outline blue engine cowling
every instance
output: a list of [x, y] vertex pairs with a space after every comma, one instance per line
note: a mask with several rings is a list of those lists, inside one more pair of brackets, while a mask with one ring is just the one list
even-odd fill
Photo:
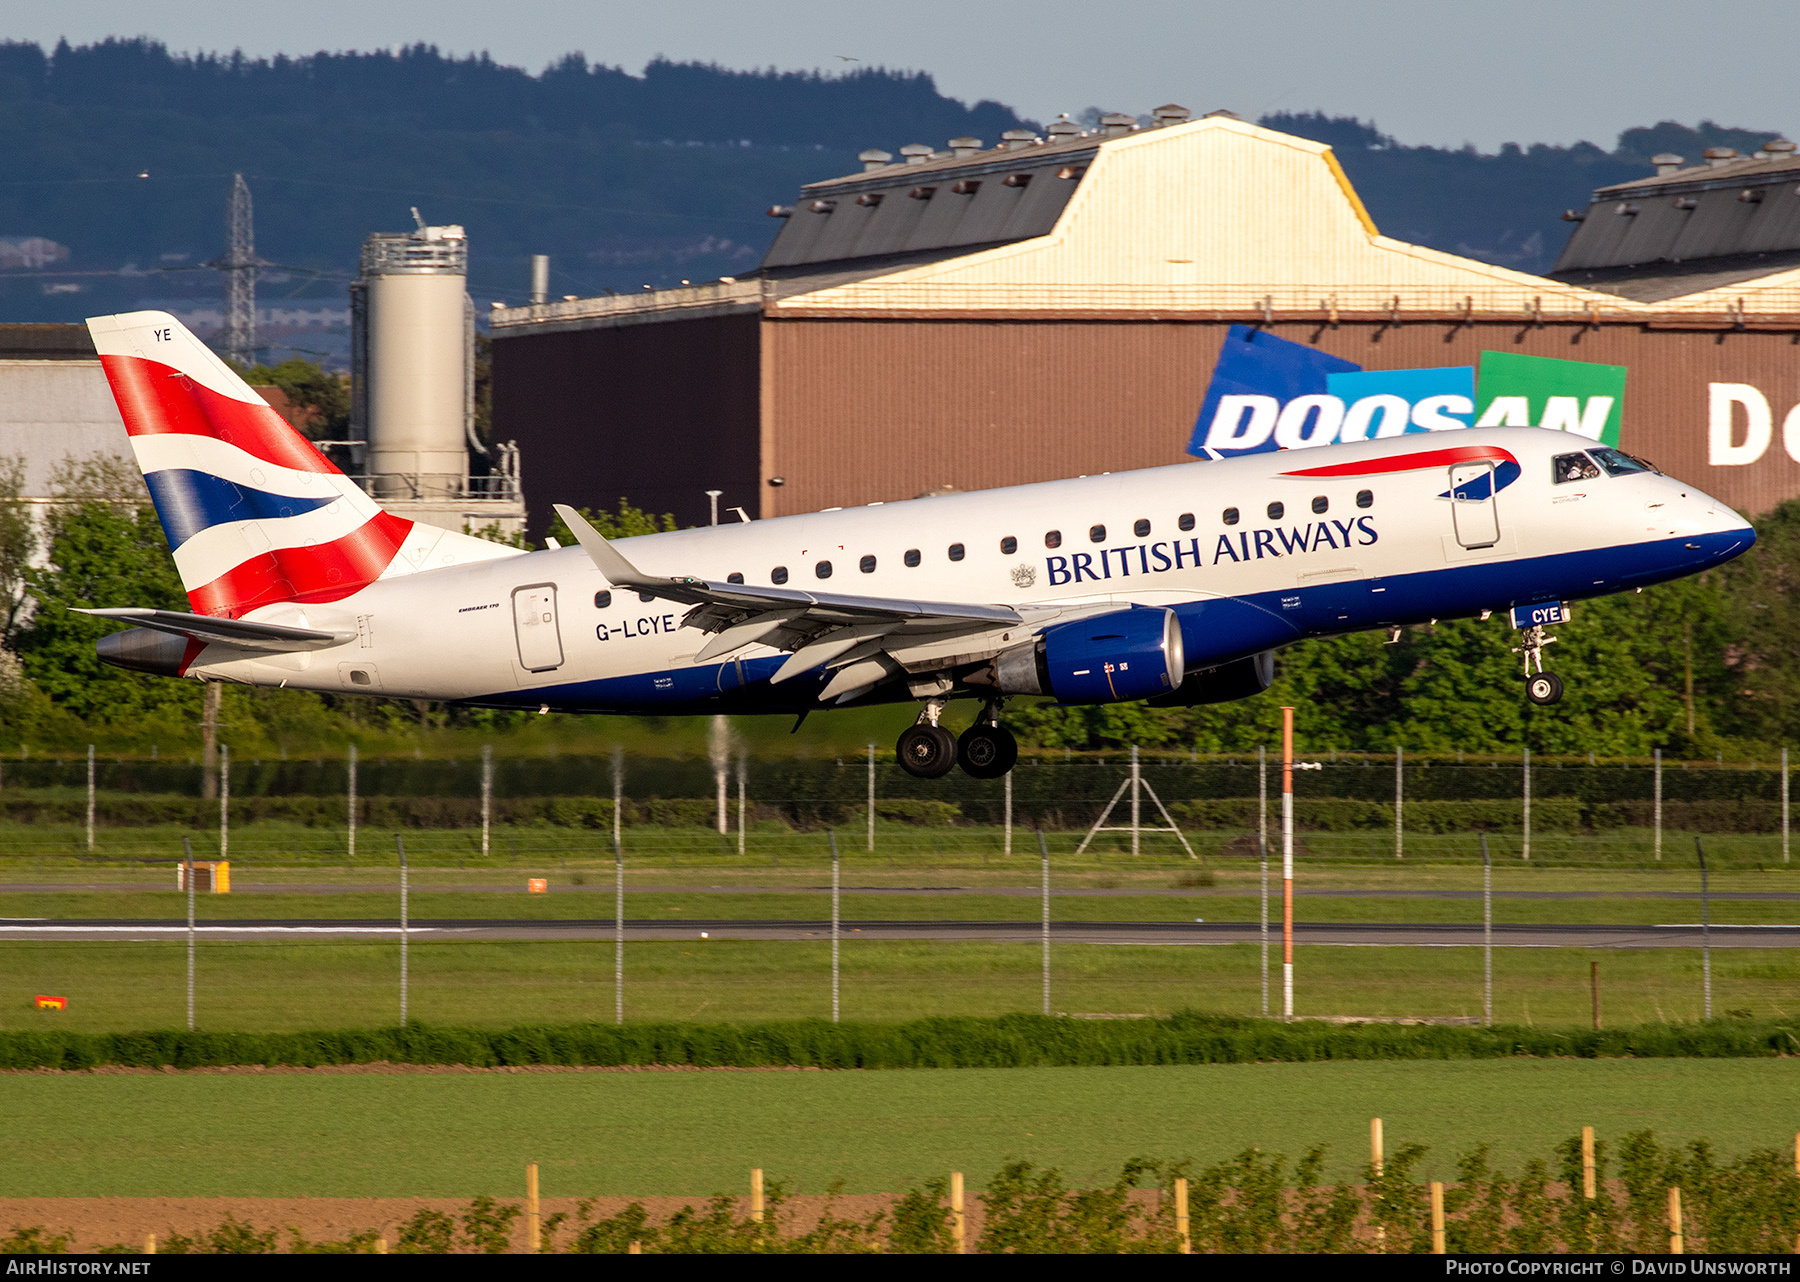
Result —
[[1182, 633], [1175, 612], [1157, 607], [1136, 607], [1048, 628], [1043, 635], [1042, 668], [1047, 690], [1065, 704], [1106, 703], [1147, 699], [1176, 690], [1184, 677], [1185, 666]]

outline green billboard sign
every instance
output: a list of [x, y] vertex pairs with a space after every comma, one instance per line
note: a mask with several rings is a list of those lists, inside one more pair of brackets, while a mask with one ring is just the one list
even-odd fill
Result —
[[1624, 367], [1484, 350], [1479, 356], [1475, 427], [1534, 426], [1569, 432], [1612, 446], [1618, 446], [1627, 371]]

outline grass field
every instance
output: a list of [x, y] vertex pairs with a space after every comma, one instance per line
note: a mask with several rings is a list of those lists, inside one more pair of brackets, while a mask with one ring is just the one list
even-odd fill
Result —
[[[197, 1023], [204, 1028], [258, 1032], [387, 1025], [398, 1019], [398, 946], [385, 942], [203, 943], [198, 948]], [[415, 942], [410, 949], [410, 1016], [423, 1022], [491, 1026], [613, 1018], [612, 942]], [[185, 946], [181, 943], [0, 942], [0, 1027], [112, 1031], [180, 1027], [185, 1019]], [[627, 945], [625, 1013], [633, 1021], [737, 1021], [823, 1017], [829, 1015], [829, 946], [821, 943], [697, 940]], [[894, 1020], [953, 1014], [989, 1015], [1041, 1008], [1041, 955], [1036, 944], [861, 941], [851, 934], [842, 949], [842, 1015], [849, 1020]], [[1601, 964], [1605, 1019], [1615, 1025], [1699, 1019], [1702, 1010], [1699, 951], [1535, 949], [1496, 949], [1495, 1012], [1498, 1021], [1557, 1026], [1589, 1021], [1589, 962]], [[1053, 948], [1052, 1007], [1061, 1013], [1166, 1014], [1183, 1008], [1253, 1015], [1260, 1005], [1259, 952], [1255, 945], [1163, 946], [1058, 944]], [[1477, 948], [1297, 947], [1295, 1008], [1300, 1015], [1480, 1016], [1482, 956]], [[1714, 1012], [1785, 1018], [1800, 1014], [1795, 962], [1788, 949], [1729, 949], [1714, 952]], [[69, 997], [67, 1011], [37, 1011], [30, 1002], [36, 992]], [[1279, 1011], [1279, 947], [1272, 950], [1274, 1008]]]
[[1250, 1145], [1295, 1157], [1315, 1143], [1328, 1144], [1328, 1179], [1354, 1178], [1366, 1155], [1368, 1117], [1383, 1116], [1390, 1151], [1411, 1140], [1432, 1146], [1421, 1177], [1454, 1178], [1454, 1155], [1483, 1142], [1512, 1170], [1589, 1124], [1607, 1141], [1649, 1127], [1667, 1142], [1706, 1137], [1724, 1154], [1791, 1144], [1800, 1116], [1790, 1060], [1625, 1060], [1290, 1064], [1144, 1068], [656, 1073], [0, 1075], [0, 1101], [8, 1119], [8, 1160], [0, 1166], [0, 1196], [520, 1196], [526, 1162], [540, 1162], [545, 1196], [739, 1192], [756, 1165], [798, 1192], [820, 1192], [839, 1179], [849, 1192], [893, 1191], [956, 1168], [977, 1188], [1009, 1157], [1060, 1166], [1076, 1181], [1107, 1179], [1132, 1155], [1221, 1159]]

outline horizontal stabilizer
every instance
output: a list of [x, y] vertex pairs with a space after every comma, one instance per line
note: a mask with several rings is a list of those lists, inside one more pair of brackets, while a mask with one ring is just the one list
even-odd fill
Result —
[[81, 613], [128, 623], [184, 637], [207, 644], [224, 644], [246, 649], [274, 652], [318, 651], [356, 639], [356, 632], [326, 631], [138, 607], [77, 609]]

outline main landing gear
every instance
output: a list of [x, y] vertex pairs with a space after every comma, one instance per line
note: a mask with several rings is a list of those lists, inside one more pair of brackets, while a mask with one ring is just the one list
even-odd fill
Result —
[[1543, 626], [1531, 626], [1521, 632], [1522, 646], [1515, 649], [1523, 654], [1526, 698], [1532, 703], [1542, 706], [1554, 705], [1562, 699], [1564, 692], [1564, 683], [1560, 677], [1543, 670], [1542, 653], [1544, 646], [1555, 642], [1557, 638], [1545, 636]]
[[998, 704], [989, 704], [977, 721], [958, 739], [938, 723], [945, 702], [940, 699], [927, 700], [918, 721], [900, 735], [896, 745], [897, 759], [902, 768], [915, 777], [936, 778], [944, 776], [957, 764], [970, 776], [985, 779], [1002, 777], [1012, 769], [1019, 753], [1013, 735], [997, 722]]

